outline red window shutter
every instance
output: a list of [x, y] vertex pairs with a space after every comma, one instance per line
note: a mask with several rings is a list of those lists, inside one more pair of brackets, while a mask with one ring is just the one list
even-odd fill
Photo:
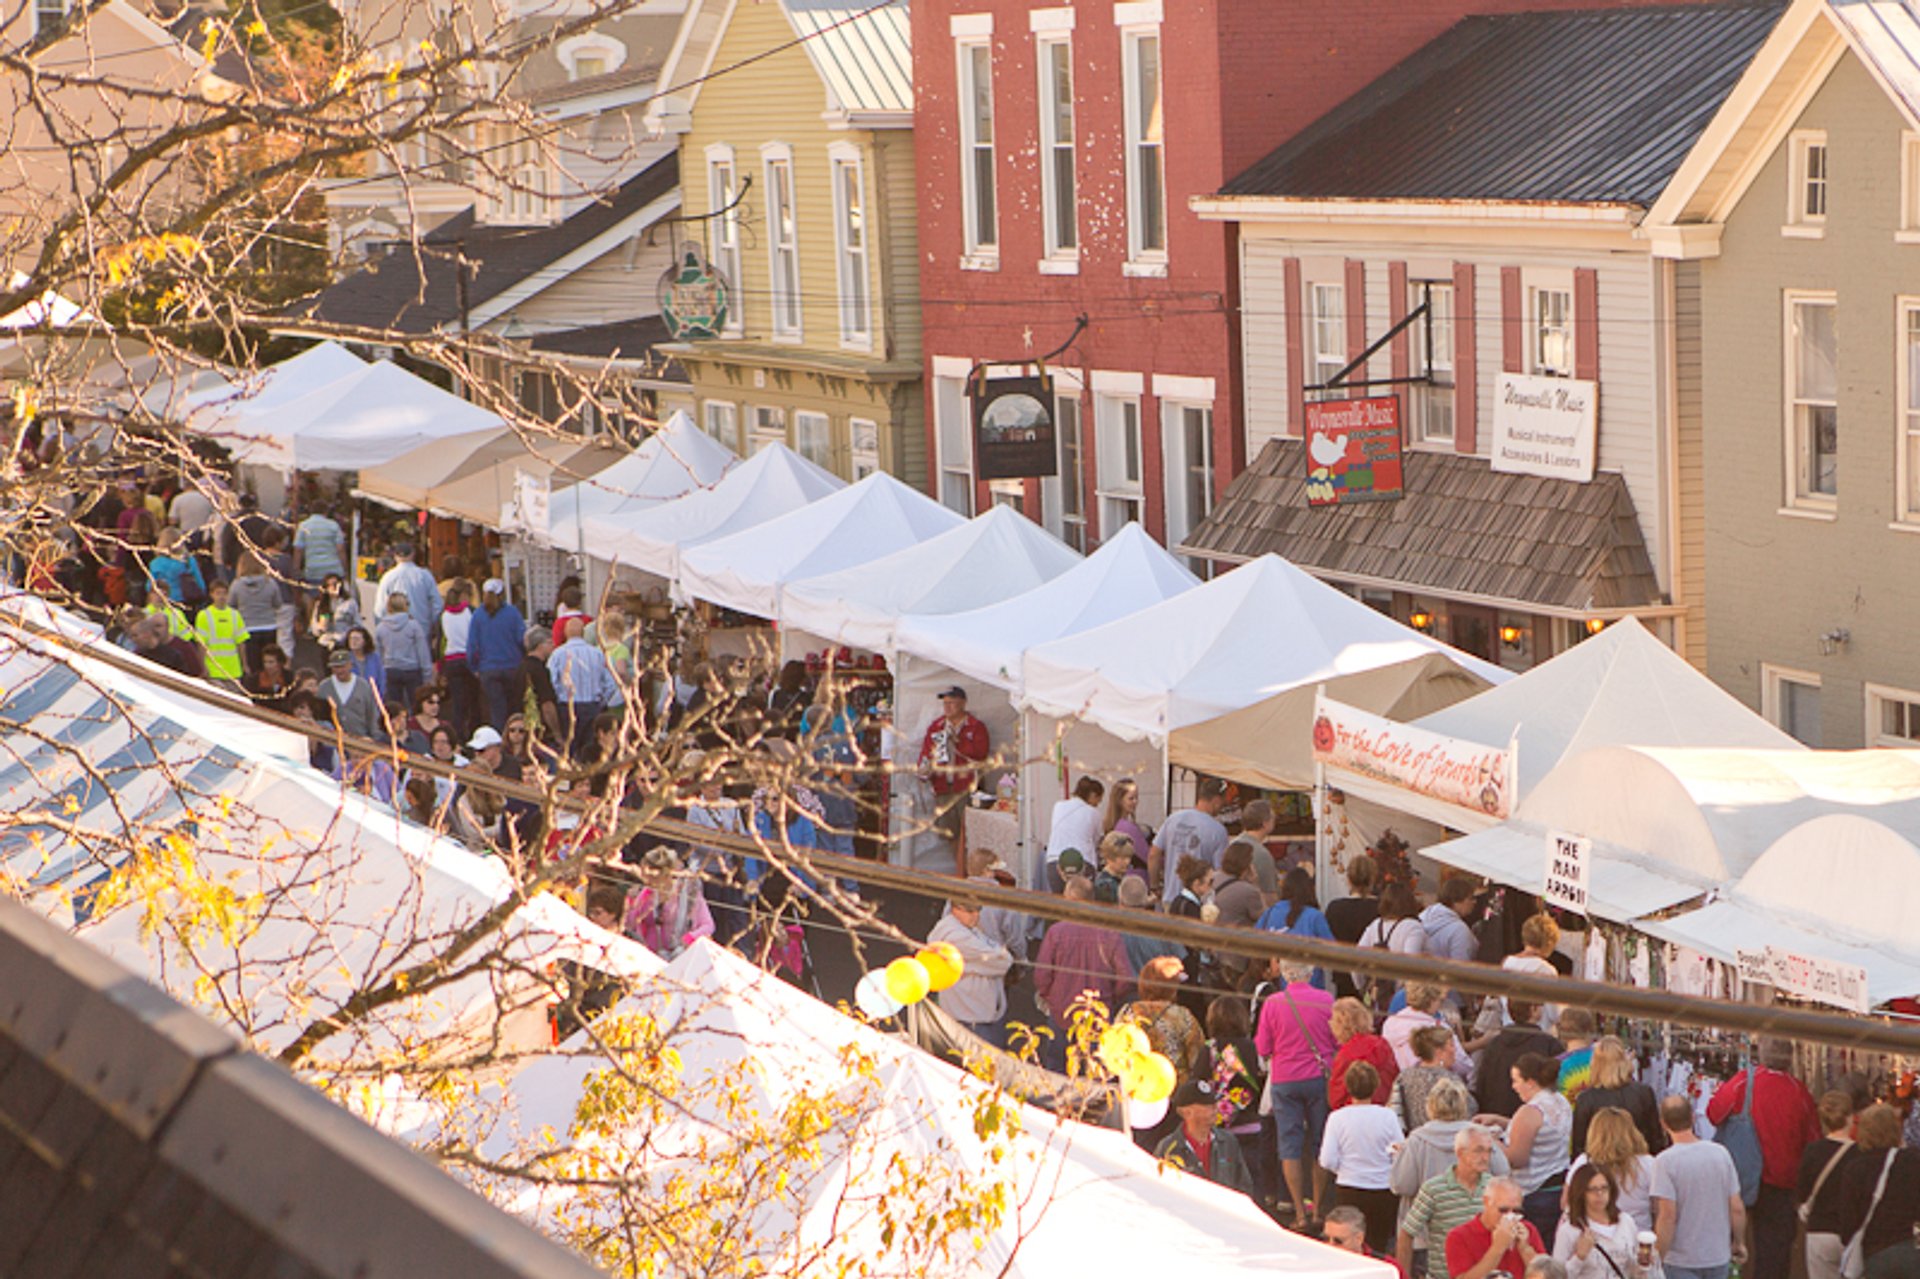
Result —
[[1521, 373], [1525, 371], [1525, 306], [1521, 270], [1517, 267], [1503, 267], [1501, 277], [1503, 370], [1510, 373]]
[[[1349, 259], [1345, 264], [1345, 299], [1348, 354], [1349, 360], [1357, 359], [1368, 346], [1366, 292], [1366, 269], [1363, 261]], [[1363, 367], [1349, 374], [1349, 381], [1363, 381], [1369, 376]]]
[[1599, 322], [1597, 302], [1597, 270], [1582, 267], [1574, 272], [1574, 322], [1575, 376], [1580, 379], [1597, 381], [1599, 374]]
[[1288, 402], [1288, 433], [1296, 438], [1304, 435], [1305, 342], [1304, 337], [1305, 315], [1300, 259], [1290, 257], [1284, 260], [1283, 271], [1285, 297], [1284, 308]]
[[1475, 286], [1475, 267], [1470, 264], [1455, 264], [1454, 272], [1455, 388], [1455, 440], [1457, 453], [1470, 455], [1477, 452], [1477, 368]]

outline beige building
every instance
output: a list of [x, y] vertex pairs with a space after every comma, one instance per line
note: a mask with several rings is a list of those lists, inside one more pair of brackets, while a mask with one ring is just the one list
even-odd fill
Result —
[[679, 246], [696, 248], [695, 273], [706, 288], [717, 278], [727, 301], [710, 334], [686, 330], [666, 351], [687, 370], [705, 428], [742, 455], [777, 440], [849, 480], [883, 469], [917, 485], [926, 476], [908, 5], [872, 6], [850, 0], [768, 0], [758, 3], [694, 0], [659, 81], [674, 90], [650, 108], [650, 122], [679, 141], [682, 191]]
[[1704, 515], [1708, 672], [1714, 679], [1808, 744], [1837, 748], [1920, 743], [1920, 413], [1920, 99], [1920, 25], [1909, 7], [1847, 0], [1796, 0], [1649, 220], [1687, 252], [1698, 283], [1705, 466], [1689, 477]]

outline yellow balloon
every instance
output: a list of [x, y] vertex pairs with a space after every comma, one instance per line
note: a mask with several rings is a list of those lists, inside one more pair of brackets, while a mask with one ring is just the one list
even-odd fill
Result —
[[889, 963], [885, 971], [886, 977], [885, 984], [887, 993], [903, 1005], [913, 1004], [925, 999], [931, 988], [931, 980], [926, 966], [917, 959], [903, 956]]
[[1128, 1095], [1136, 1101], [1151, 1103], [1162, 1101], [1170, 1096], [1175, 1086], [1177, 1074], [1172, 1062], [1162, 1054], [1152, 1053], [1143, 1058]]
[[926, 970], [929, 976], [931, 990], [937, 992], [950, 988], [960, 979], [964, 971], [964, 959], [957, 947], [949, 942], [938, 942], [920, 951], [915, 957]]
[[1136, 1023], [1122, 1022], [1108, 1026], [1102, 1033], [1096, 1051], [1103, 1065], [1124, 1079], [1133, 1071], [1135, 1060], [1151, 1051], [1151, 1044], [1144, 1032]]

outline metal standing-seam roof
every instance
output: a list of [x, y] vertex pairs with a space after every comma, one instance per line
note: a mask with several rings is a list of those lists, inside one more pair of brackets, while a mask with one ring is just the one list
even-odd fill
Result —
[[1777, 22], [1785, 6], [1779, 0], [1740, 3], [1506, 15], [1465, 19], [1226, 185], [1221, 194], [1302, 198], [1417, 199], [1650, 204], [1658, 197]]
[[878, 0], [878, 4], [844, 0], [783, 0], [783, 7], [816, 69], [841, 107], [851, 113], [911, 113], [914, 104], [909, 0]]
[[1920, 120], [1920, 14], [1914, 0], [1829, 0], [1830, 11], [1850, 36], [1854, 49], [1870, 61], [1882, 80], [1900, 100], [1911, 120]]
[[1305, 499], [1306, 460], [1302, 441], [1271, 440], [1178, 550], [1213, 558], [1242, 562], [1273, 552], [1303, 568], [1335, 577], [1393, 580], [1411, 589], [1510, 600], [1569, 610], [1617, 609], [1659, 603], [1663, 599], [1628, 490], [1620, 474], [1599, 471], [1590, 483], [1493, 472], [1481, 458], [1417, 451], [1404, 454], [1404, 494], [1399, 500], [1312, 508]]

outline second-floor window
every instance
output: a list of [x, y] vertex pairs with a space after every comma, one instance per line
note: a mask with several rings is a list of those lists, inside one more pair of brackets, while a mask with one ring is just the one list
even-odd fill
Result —
[[1082, 437], [1081, 404], [1078, 387], [1057, 393], [1055, 401], [1055, 425], [1059, 454], [1059, 473], [1053, 483], [1057, 494], [1057, 526], [1053, 531], [1076, 550], [1084, 552], [1086, 548], [1086, 526], [1083, 489], [1084, 446]]
[[1555, 288], [1534, 288], [1531, 294], [1531, 370], [1535, 375], [1572, 378], [1575, 372], [1573, 325], [1573, 298], [1571, 290]]
[[[1340, 284], [1319, 283], [1311, 286], [1311, 311], [1309, 325], [1309, 385], [1324, 386], [1349, 362], [1346, 352], [1346, 324], [1344, 302], [1344, 286]], [[1337, 398], [1339, 391], [1329, 391], [1329, 398]]]
[[783, 149], [768, 153], [765, 159], [767, 230], [771, 279], [770, 299], [773, 312], [773, 332], [776, 337], [799, 338], [802, 333], [801, 283], [797, 242], [797, 217], [791, 157]]
[[865, 347], [871, 344], [870, 291], [868, 237], [865, 209], [862, 166], [857, 156], [836, 156], [832, 161], [835, 207], [837, 267], [839, 286], [840, 333], [843, 344]]
[[1063, 261], [1078, 256], [1073, 85], [1071, 42], [1063, 37], [1037, 43], [1041, 80], [1042, 178], [1046, 257]]
[[1430, 310], [1426, 320], [1413, 325], [1411, 342], [1413, 371], [1431, 378], [1430, 383], [1417, 386], [1414, 397], [1414, 434], [1417, 441], [1451, 446], [1455, 440], [1454, 401], [1454, 294], [1452, 284], [1417, 283], [1412, 286], [1411, 307], [1427, 300]]
[[1901, 380], [1903, 394], [1900, 426], [1899, 467], [1901, 476], [1900, 511], [1902, 519], [1909, 522], [1920, 522], [1920, 300], [1908, 299], [1903, 301], [1901, 309], [1903, 333]]
[[538, 140], [521, 138], [508, 147], [504, 187], [497, 205], [499, 219], [507, 224], [520, 225], [546, 223], [550, 215], [547, 158]]
[[1831, 296], [1788, 295], [1786, 356], [1792, 397], [1789, 407], [1787, 444], [1790, 461], [1789, 500], [1794, 505], [1831, 508], [1837, 493], [1838, 428], [1836, 303]]
[[966, 250], [971, 255], [997, 252], [994, 109], [990, 44], [983, 41], [963, 43], [959, 47], [963, 200]]
[[739, 212], [737, 203], [740, 193], [738, 170], [731, 148], [713, 148], [708, 151], [708, 198], [711, 217], [708, 222], [710, 260], [726, 282], [728, 293], [724, 331], [735, 335], [742, 330], [744, 299]]
[[1096, 464], [1100, 505], [1100, 532], [1103, 539], [1112, 537], [1126, 523], [1140, 521], [1143, 512], [1142, 447], [1139, 397], [1128, 395], [1100, 395], [1096, 397], [1096, 427], [1098, 434]]
[[1788, 224], [1810, 229], [1820, 228], [1826, 220], [1828, 188], [1828, 160], [1827, 137], [1824, 132], [1803, 130], [1792, 133], [1789, 142], [1790, 184]]
[[1163, 259], [1167, 249], [1164, 180], [1164, 140], [1161, 74], [1161, 40], [1156, 32], [1131, 32], [1124, 35], [1124, 57], [1129, 233], [1129, 257], [1137, 261]]
[[33, 6], [34, 24], [33, 36], [38, 37], [58, 30], [65, 22], [68, 11], [68, 0], [34, 0]]

